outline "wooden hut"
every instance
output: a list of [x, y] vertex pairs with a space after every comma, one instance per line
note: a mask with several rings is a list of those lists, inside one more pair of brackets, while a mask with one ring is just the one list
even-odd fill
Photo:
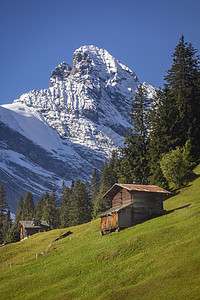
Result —
[[19, 221], [18, 228], [18, 229], [20, 232], [20, 240], [21, 240], [30, 236], [36, 233], [40, 232], [44, 232], [50, 230], [50, 228], [49, 224], [45, 221], [37, 220], [34, 219], [30, 221], [29, 220], [25, 220]]
[[133, 225], [142, 220], [148, 219], [155, 216], [161, 215], [163, 212], [163, 206], [164, 196], [169, 193], [169, 192], [159, 187], [151, 185], [120, 184], [114, 184], [107, 192], [103, 197], [108, 197], [111, 201], [111, 208], [98, 216], [101, 217], [101, 234], [105, 231], [119, 230], [120, 228], [124, 228], [129, 227]]

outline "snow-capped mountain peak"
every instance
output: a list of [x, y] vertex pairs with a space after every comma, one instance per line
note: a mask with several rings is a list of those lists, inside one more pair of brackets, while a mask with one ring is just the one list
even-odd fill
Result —
[[[51, 72], [49, 88], [38, 91], [34, 90], [24, 94], [12, 104], [4, 106], [0, 111], [0, 121], [9, 133], [5, 137], [2, 145], [4, 161], [0, 162], [3, 175], [0, 174], [0, 178], [9, 173], [10, 178], [14, 177], [20, 194], [20, 184], [37, 194], [50, 184], [51, 173], [55, 185], [65, 180], [79, 179], [83, 180], [90, 177], [94, 167], [101, 168], [105, 159], [109, 159], [113, 150], [123, 147], [124, 137], [131, 125], [128, 115], [139, 83], [138, 79], [134, 72], [121, 63], [105, 50], [91, 45], [81, 47], [74, 52], [73, 59], [73, 67], [63, 61]], [[13, 134], [26, 144], [27, 149], [35, 149], [26, 154], [22, 144], [15, 148], [9, 138]], [[155, 92], [154, 88], [145, 82], [144, 85], [150, 99]], [[32, 172], [31, 179], [23, 178], [23, 174], [27, 174], [28, 164]], [[43, 189], [40, 184], [41, 173], [46, 183]], [[23, 168], [17, 167], [21, 159], [27, 163], [22, 163]], [[12, 153], [17, 150], [17, 156]]]

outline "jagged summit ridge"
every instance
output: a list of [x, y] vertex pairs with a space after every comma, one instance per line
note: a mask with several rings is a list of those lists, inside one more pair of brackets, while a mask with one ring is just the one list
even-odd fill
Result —
[[83, 46], [78, 49], [74, 52], [73, 59], [73, 67], [72, 74], [75, 74], [76, 72], [83, 71], [88, 68], [92, 71], [97, 71], [99, 77], [105, 77], [105, 74], [107, 74], [106, 79], [109, 77], [112, 79], [116, 78], [116, 75], [120, 73], [120, 69], [124, 70], [129, 73], [133, 76], [134, 80], [138, 81], [137, 77], [134, 72], [127, 67], [122, 64], [116, 59], [107, 51], [104, 49], [99, 48], [93, 45], [88, 45], [90, 46]]
[[[77, 74], [87, 77], [88, 74], [96, 76], [96, 75], [100, 78], [107, 81], [109, 80], [108, 84], [115, 84], [121, 72], [125, 71], [133, 77], [135, 81], [138, 81], [136, 74], [129, 68], [122, 64], [111, 55], [105, 50], [92, 45], [87, 46], [83, 46], [78, 49], [74, 52], [73, 59], [73, 68], [68, 64], [64, 61], [60, 64], [52, 71], [50, 79], [50, 83], [49, 87], [51, 87], [59, 81], [66, 81], [69, 75], [73, 75]], [[127, 78], [123, 76], [122, 80], [127, 80]]]
[[70, 65], [63, 61], [63, 62], [56, 67], [52, 72], [50, 78], [50, 82], [49, 87], [52, 87], [56, 82], [61, 81], [65, 81], [70, 74], [72, 69]]
[[[109, 141], [108, 143], [113, 145], [112, 149], [121, 145], [125, 133], [130, 126], [127, 114], [130, 109], [131, 102], [135, 95], [136, 90], [139, 83], [137, 76], [132, 71], [117, 60], [105, 50], [91, 45], [81, 47], [74, 52], [73, 59], [73, 67], [71, 68], [68, 64], [64, 62], [59, 65], [52, 71], [50, 81], [50, 88], [46, 90], [36, 91], [35, 90], [21, 96], [16, 102], [23, 103], [30, 107], [33, 107], [43, 117], [46, 122], [60, 134], [63, 138], [67, 138], [76, 143], [82, 144], [92, 148], [97, 148], [103, 136]], [[115, 140], [118, 135], [122, 137], [120, 144], [119, 139]], [[107, 134], [108, 130], [110, 133], [109, 138]]]

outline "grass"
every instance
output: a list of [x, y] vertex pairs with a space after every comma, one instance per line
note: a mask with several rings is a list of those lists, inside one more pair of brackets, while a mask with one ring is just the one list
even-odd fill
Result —
[[[165, 201], [165, 208], [169, 213], [160, 217], [150, 220], [119, 232], [100, 237], [100, 219], [85, 224], [67, 229], [60, 229], [37, 234], [26, 240], [0, 248], [0, 299], [88, 299], [168, 299], [200, 299], [200, 229], [200, 178], [196, 178], [189, 186], [177, 191], [176, 195]], [[52, 240], [68, 230], [72, 230], [73, 234], [51, 245]], [[196, 175], [200, 175], [200, 165], [195, 169]], [[39, 253], [48, 250], [43, 256]]]

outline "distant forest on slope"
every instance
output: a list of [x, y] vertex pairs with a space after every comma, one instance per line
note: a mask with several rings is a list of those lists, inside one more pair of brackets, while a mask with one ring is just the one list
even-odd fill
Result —
[[122, 183], [151, 184], [170, 189], [175, 189], [185, 185], [193, 175], [192, 169], [200, 162], [200, 66], [198, 51], [189, 43], [185, 42], [182, 36], [172, 55], [173, 61], [171, 68], [166, 72], [164, 88], [158, 90], [152, 102], [147, 98], [145, 89], [140, 85], [131, 106], [131, 111], [127, 112], [133, 125], [126, 137], [123, 148], [120, 153], [114, 151], [109, 162], [106, 161], [101, 172], [94, 168], [91, 180], [84, 183], [78, 180], [72, 183], [71, 187], [67, 187], [63, 181], [62, 194], [58, 196], [53, 186], [51, 194], [47, 193], [41, 197], [36, 205], [34, 204], [33, 195], [27, 191], [25, 198], [20, 197], [14, 223], [11, 222], [10, 212], [6, 200], [6, 192], [3, 186], [0, 187], [0, 243], [20, 240], [17, 229], [18, 221], [24, 219], [29, 220], [33, 218], [46, 220], [52, 229], [78, 225], [89, 221], [110, 207], [110, 200], [102, 196], [115, 182]]

